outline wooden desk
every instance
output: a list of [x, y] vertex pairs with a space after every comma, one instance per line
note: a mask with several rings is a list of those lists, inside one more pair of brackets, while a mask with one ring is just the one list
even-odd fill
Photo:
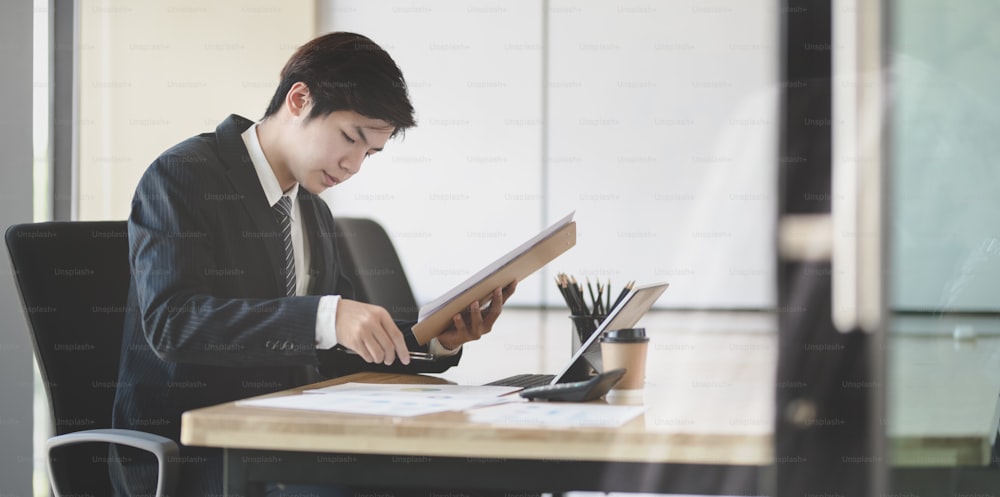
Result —
[[[759, 472], [773, 461], [771, 432], [775, 357], [774, 334], [763, 332], [675, 333], [662, 327], [647, 328], [652, 336], [645, 398], [648, 411], [620, 429], [557, 429], [473, 424], [460, 412], [401, 418], [279, 410], [225, 404], [184, 413], [182, 444], [227, 448], [229, 492], [246, 495], [248, 482], [293, 478], [305, 481], [330, 481], [366, 485], [393, 483], [417, 486], [547, 491], [588, 490], [746, 495], [759, 493]], [[448, 381], [476, 384], [522, 372], [556, 373], [569, 356], [569, 320], [561, 314], [504, 311], [503, 326], [481, 342], [468, 346], [460, 366], [442, 377], [360, 374], [320, 383], [326, 385], [349, 381], [372, 382], [421, 382]]]
[[[391, 481], [412, 486], [449, 484], [458, 489], [489, 488], [554, 491], [588, 490], [707, 494], [760, 494], [761, 471], [772, 464], [774, 376], [777, 348], [772, 318], [762, 314], [662, 313], [649, 314], [642, 323], [652, 337], [646, 391], [647, 413], [619, 429], [537, 429], [471, 424], [461, 412], [406, 418], [375, 417], [253, 408], [228, 404], [187, 412], [183, 419], [182, 443], [227, 449], [230, 490], [244, 495], [247, 482], [295, 478], [369, 485]], [[1000, 381], [1000, 339], [980, 338], [975, 344], [954, 342], [950, 337], [900, 336], [891, 339], [889, 432], [892, 464], [905, 467], [902, 476], [908, 479], [930, 467], [944, 472], [958, 465], [985, 467], [990, 461], [990, 449], [996, 432]], [[449, 382], [475, 385], [521, 372], [557, 373], [569, 356], [569, 322], [564, 313], [506, 309], [494, 333], [467, 347], [461, 365], [437, 377], [357, 374], [317, 385], [351, 381], [374, 382]]]
[[[297, 473], [300, 480], [335, 482], [361, 485], [396, 484], [442, 487], [545, 491], [590, 490], [748, 494], [757, 492], [757, 469], [770, 463], [770, 431], [756, 424], [731, 424], [715, 430], [691, 428], [707, 424], [673, 416], [653, 403], [648, 412], [619, 429], [576, 429], [528, 428], [468, 423], [466, 413], [452, 412], [408, 418], [400, 418], [254, 408], [227, 404], [184, 413], [182, 438], [184, 444], [227, 448], [228, 493], [246, 496], [253, 481], [286, 481]], [[316, 384], [322, 386], [351, 381], [375, 383], [436, 383], [444, 380], [424, 376], [363, 373]]]

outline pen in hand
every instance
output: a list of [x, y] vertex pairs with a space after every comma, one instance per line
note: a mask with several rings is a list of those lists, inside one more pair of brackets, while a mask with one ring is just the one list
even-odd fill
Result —
[[[437, 358], [432, 354], [423, 352], [415, 351], [409, 351], [409, 353], [411, 360], [429, 361], [433, 361]], [[338, 347], [346, 353], [352, 355], [360, 355], [352, 349], [338, 345]]]

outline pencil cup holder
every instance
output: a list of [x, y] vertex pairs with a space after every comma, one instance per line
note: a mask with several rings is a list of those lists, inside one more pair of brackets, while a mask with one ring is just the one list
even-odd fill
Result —
[[604, 315], [569, 315], [572, 323], [571, 338], [571, 355], [576, 353], [581, 346], [596, 330], [605, 317]]

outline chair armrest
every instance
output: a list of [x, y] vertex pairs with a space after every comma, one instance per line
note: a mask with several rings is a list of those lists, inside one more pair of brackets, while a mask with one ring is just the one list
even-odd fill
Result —
[[178, 471], [178, 462], [179, 450], [177, 444], [171, 439], [157, 435], [134, 430], [120, 429], [90, 429], [51, 437], [46, 441], [47, 467], [52, 487], [57, 497], [61, 495], [56, 483], [51, 465], [51, 451], [58, 447], [82, 443], [110, 443], [123, 445], [151, 452], [157, 458], [158, 466], [158, 476], [156, 497], [162, 497], [166, 495], [173, 495]]

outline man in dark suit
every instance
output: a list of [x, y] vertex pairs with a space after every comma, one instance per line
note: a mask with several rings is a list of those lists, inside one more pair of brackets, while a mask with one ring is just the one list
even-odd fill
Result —
[[[415, 124], [403, 76], [388, 54], [369, 39], [352, 33], [334, 33], [314, 39], [295, 52], [282, 71], [280, 83], [262, 121], [255, 123], [233, 114], [214, 130], [184, 141], [161, 154], [146, 171], [136, 189], [128, 224], [132, 273], [113, 426], [147, 431], [179, 440], [181, 414], [188, 410], [297, 386], [320, 379], [320, 373], [344, 374], [364, 368], [438, 373], [459, 362], [461, 345], [489, 332], [515, 285], [495, 290], [491, 304], [481, 309], [477, 304], [454, 318], [452, 326], [424, 347], [415, 342], [408, 323], [395, 323], [384, 308], [352, 300], [352, 286], [337, 258], [330, 209], [316, 194], [357, 174], [365, 158], [381, 150], [390, 138]], [[182, 446], [179, 494], [188, 497], [222, 493], [221, 452]], [[121, 495], [150, 494], [156, 470], [123, 449], [111, 449], [115, 485]], [[429, 351], [442, 358], [432, 362], [410, 361], [409, 351]], [[362, 361], [343, 352], [342, 346], [357, 352]]]

